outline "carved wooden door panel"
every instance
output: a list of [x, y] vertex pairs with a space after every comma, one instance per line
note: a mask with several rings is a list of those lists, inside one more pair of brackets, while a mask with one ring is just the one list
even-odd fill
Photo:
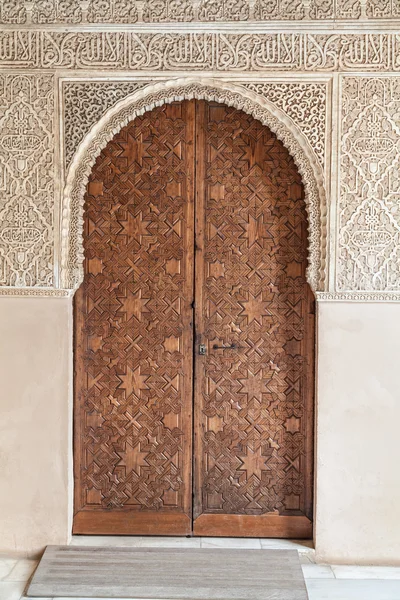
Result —
[[96, 160], [87, 189], [84, 232], [85, 246], [85, 280], [75, 297], [75, 502], [74, 533], [188, 534], [191, 530], [192, 392], [193, 292], [194, 102], [184, 102], [158, 108], [136, 119], [115, 136]]
[[313, 417], [314, 312], [312, 295], [306, 280], [307, 224], [301, 179], [287, 150], [266, 127], [245, 113], [222, 105], [194, 100], [162, 106], [136, 119], [114, 137], [97, 159], [87, 188], [85, 222], [85, 279], [75, 301], [75, 533], [170, 534], [306, 537], [311, 536]]
[[206, 345], [206, 355], [196, 353], [195, 418], [195, 442], [194, 533], [200, 535], [219, 535], [301, 537], [311, 537], [312, 475], [312, 434], [314, 323], [313, 297], [305, 276], [307, 261], [307, 224], [301, 179], [293, 161], [286, 149], [267, 128], [247, 114], [218, 104], [199, 102], [197, 112], [196, 154], [198, 167], [196, 181], [196, 343]]

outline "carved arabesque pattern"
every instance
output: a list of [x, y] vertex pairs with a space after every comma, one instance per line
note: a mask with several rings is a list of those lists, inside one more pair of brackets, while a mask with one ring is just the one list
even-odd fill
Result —
[[400, 4], [399, 0], [368, 0], [367, 4], [366, 13], [367, 17], [372, 19], [381, 18], [400, 17]]
[[175, 21], [193, 21], [194, 15], [193, 6], [191, 0], [148, 0], [142, 4], [144, 4], [143, 11], [143, 21], [152, 23]]
[[48, 287], [53, 285], [53, 269], [54, 154], [54, 77], [50, 75], [0, 75], [0, 185], [1, 197], [0, 220], [0, 285], [17, 287], [32, 286]]
[[0, 4], [0, 22], [12, 24], [77, 23], [134, 23], [141, 21], [152, 23], [186, 21], [235, 21], [259, 20], [266, 21], [280, 19], [288, 20], [319, 19], [333, 19], [385, 18], [399, 16], [400, 6], [397, 0], [322, 0], [149, 0], [135, 2], [128, 0], [35, 0], [29, 3], [19, 0], [6, 0]]
[[249, 115], [234, 109], [212, 104], [206, 106], [204, 132], [206, 151], [204, 182], [204, 239], [200, 244], [204, 251], [204, 259], [198, 259], [197, 269], [202, 268], [201, 281], [203, 303], [199, 336], [208, 347], [206, 356], [197, 358], [196, 376], [201, 381], [196, 401], [200, 402], [198, 430], [198, 453], [201, 500], [200, 513], [263, 515], [272, 512], [288, 515], [303, 513], [310, 517], [311, 481], [306, 482], [311, 464], [310, 448], [313, 398], [313, 298], [305, 277], [307, 258], [307, 219], [300, 176], [288, 151], [272, 133]]
[[324, 187], [323, 172], [313, 152], [309, 151], [306, 139], [297, 128], [293, 127], [293, 121], [271, 103], [250, 91], [227, 83], [219, 84], [212, 79], [208, 83], [189, 80], [178, 80], [170, 82], [155, 84], [122, 101], [107, 113], [104, 118], [90, 134], [75, 156], [68, 175], [63, 201], [62, 248], [62, 286], [68, 288], [77, 288], [83, 279], [82, 265], [83, 261], [82, 232], [83, 197], [86, 184], [94, 161], [108, 141], [125, 125], [139, 115], [160, 104], [178, 100], [202, 98], [223, 103], [248, 113], [272, 130], [285, 145], [295, 160], [303, 181], [309, 221], [309, 264], [307, 274], [308, 280], [313, 290], [324, 289], [325, 283], [326, 200]]
[[257, 20], [266, 21], [272, 19], [282, 19], [286, 20], [290, 19], [299, 20], [304, 19], [306, 12], [302, 0], [256, 0], [254, 13]]
[[9, 30], [0, 33], [0, 67], [51, 69], [55, 68], [80, 69], [166, 71], [216, 71], [220, 72], [301, 71], [400, 71], [400, 37], [393, 33], [305, 33], [301, 32], [283, 33], [264, 33], [250, 34], [205, 32], [189, 33], [148, 33], [128, 31], [78, 31], [25, 30], [21, 31]]
[[200, 21], [210, 22], [215, 21], [244, 21], [248, 20], [250, 13], [250, 8], [248, 0], [201, 0], [199, 10], [198, 17]]
[[400, 290], [400, 179], [399, 175], [400, 147], [400, 78], [366, 78], [344, 77], [342, 88], [341, 176], [340, 196], [338, 221], [339, 237], [337, 264], [337, 290]]
[[[256, 93], [271, 102], [291, 118], [307, 138], [320, 163], [321, 167], [325, 170], [326, 136], [326, 115], [327, 83], [306, 82], [302, 83], [292, 82], [283, 83], [279, 82], [269, 82], [267, 83], [240, 83], [243, 87]], [[96, 124], [105, 113], [120, 100], [149, 84], [145, 82], [120, 82], [94, 81], [92, 82], [65, 82], [63, 87], [65, 158], [68, 167], [77, 148], [92, 126]]]
[[65, 82], [63, 86], [64, 118], [64, 140], [65, 162], [68, 167], [75, 152], [81, 142], [92, 126], [96, 124], [105, 112], [120, 100], [145, 86], [147, 82], [104, 82]]
[[190, 494], [190, 413], [192, 404], [191, 359], [186, 350], [192, 348], [192, 331], [190, 327], [192, 293], [191, 261], [186, 242], [190, 223], [188, 208], [193, 200], [188, 170], [194, 169], [187, 142], [194, 143], [189, 123], [185, 116], [185, 108], [166, 105], [141, 116], [124, 128], [103, 148], [94, 165], [86, 193], [85, 234], [85, 280], [76, 298], [80, 306], [75, 324], [75, 358], [77, 371], [78, 457], [76, 503], [75, 510], [99, 508], [126, 508], [137, 511], [191, 511], [186, 502]]
[[289, 117], [293, 120], [307, 138], [311, 147], [317, 156], [322, 168], [325, 168], [326, 138], [326, 123], [327, 117], [326, 113], [327, 85], [322, 83], [281, 83], [275, 82], [273, 83], [250, 83], [242, 84], [245, 88], [253, 91], [265, 98], [281, 109]]

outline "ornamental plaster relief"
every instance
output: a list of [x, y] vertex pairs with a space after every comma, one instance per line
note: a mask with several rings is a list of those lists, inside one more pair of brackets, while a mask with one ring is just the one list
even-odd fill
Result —
[[148, 82], [117, 81], [113, 82], [100, 82], [93, 81], [89, 82], [63, 82], [62, 102], [64, 115], [64, 140], [65, 166], [68, 167], [76, 150], [92, 126], [96, 124], [109, 108], [113, 107], [117, 102], [145, 86]]
[[32, 286], [53, 286], [54, 188], [54, 77], [50, 75], [8, 75], [0, 74], [0, 192], [1, 196], [0, 211], [0, 284], [17, 287]]
[[309, 82], [300, 83], [296, 82], [284, 83], [275, 82], [267, 83], [242, 83], [243, 87], [253, 91], [262, 97], [267, 99], [280, 109], [293, 120], [308, 140], [323, 170], [325, 169], [325, 158], [327, 151], [327, 103], [328, 87], [327, 83]]
[[60, 31], [8, 30], [0, 33], [0, 68], [49, 69], [108, 70], [170, 72], [193, 71], [231, 72], [304, 71], [310, 72], [361, 71], [400, 71], [400, 35], [391, 33], [285, 33], [236, 34], [228, 33], [137, 33], [130, 31]]
[[[273, 122], [274, 110], [284, 117], [286, 131], [301, 133], [291, 150], [296, 161], [302, 163], [302, 178], [312, 180], [306, 173], [317, 172], [319, 183], [312, 194], [319, 211], [318, 226], [325, 232], [328, 206], [324, 205], [331, 164], [340, 163], [338, 198], [331, 199], [336, 206], [335, 227], [330, 227], [331, 242], [318, 233], [319, 261], [314, 256], [311, 279], [319, 300], [400, 301], [399, 255], [400, 235], [398, 158], [399, 154], [400, 75], [400, 36], [395, 33], [309, 33], [297, 30], [290, 33], [237, 33], [204, 31], [195, 33], [145, 33], [138, 30], [78, 31], [15, 29], [0, 32], [0, 295], [68, 295], [79, 279], [79, 267], [76, 262], [64, 269], [60, 289], [58, 230], [53, 221], [59, 210], [55, 186], [62, 185], [63, 170], [57, 156], [63, 156], [66, 170], [74, 163], [76, 152], [108, 113], [119, 103], [145, 89], [154, 77], [160, 82], [181, 72], [199, 86], [204, 85], [204, 77], [220, 75], [223, 79], [215, 79], [210, 97], [230, 99], [229, 94], [219, 95], [221, 85], [229, 86], [226, 78], [235, 78], [236, 105], [259, 115], [259, 105], [269, 106], [269, 116], [261, 115], [265, 122]], [[144, 8], [140, 18], [155, 19], [153, 9], [168, 11], [159, 15], [160, 23], [170, 19], [181, 3], [135, 3], [136, 8]], [[331, 84], [333, 80], [341, 82], [338, 113], [331, 115]], [[332, 145], [331, 120], [342, 123], [338, 134], [340, 153]], [[319, 250], [328, 245], [333, 253], [329, 260], [334, 278], [328, 277], [324, 254]], [[61, 122], [55, 123], [54, 95], [61, 91]], [[378, 3], [363, 4], [367, 17], [373, 9], [389, 10], [384, 2]], [[110, 3], [101, 5], [114, 11], [112, 20], [125, 3]], [[86, 161], [73, 167], [86, 178], [88, 165]], [[317, 4], [289, 2], [292, 7], [313, 8]], [[4, 19], [4, 8], [21, 7], [21, 2], [0, 5]], [[66, 2], [52, 5], [56, 12], [69, 8]], [[57, 149], [58, 130], [63, 131], [63, 148]], [[68, 224], [79, 238], [79, 220]], [[206, 6], [206, 1], [189, 5], [199, 11]], [[310, 171], [306, 160], [298, 159], [306, 146]], [[234, 9], [245, 10], [246, 3], [237, 2]], [[252, 10], [261, 10], [261, 2], [251, 3]], [[155, 97], [158, 103], [165, 101], [160, 91]], [[352, 2], [342, 2], [341, 8], [354, 6]], [[77, 244], [74, 256], [82, 257]], [[137, 114], [130, 107], [125, 116]], [[319, 78], [311, 72], [327, 72]], [[84, 72], [89, 70], [93, 79], [87, 79]], [[397, 5], [391, 3], [390, 9], [393, 15]], [[275, 1], [275, 11], [284, 5]], [[52, 4], [43, 2], [40, 10]], [[79, 184], [74, 193], [82, 193]], [[217, 6], [229, 7], [228, 1]], [[186, 97], [187, 89], [179, 97]]]
[[[292, 155], [302, 177], [305, 191], [305, 199], [309, 221], [309, 263], [307, 271], [307, 278], [313, 290], [325, 290], [326, 270], [326, 225], [327, 219], [324, 171], [311, 145], [301, 130], [285, 112], [264, 97], [246, 89], [242, 86], [210, 79], [188, 79], [172, 80], [148, 86], [119, 102], [96, 123], [77, 150], [67, 175], [62, 211], [61, 252], [61, 281], [65, 288], [77, 289], [83, 278], [83, 241], [82, 237], [84, 193], [91, 170], [97, 156], [118, 131], [137, 116], [163, 103], [194, 98], [206, 99], [223, 103], [248, 113], [270, 128], [284, 144]], [[277, 83], [275, 93], [277, 97], [288, 91], [284, 86], [279, 95], [279, 88], [281, 84]]]
[[[327, 138], [327, 105], [328, 83], [310, 82], [275, 82], [251, 83], [240, 82], [241, 87], [252, 91], [271, 102], [293, 120], [308, 140], [323, 170], [326, 166], [325, 161]], [[67, 169], [79, 145], [92, 126], [96, 124], [105, 113], [120, 100], [146, 86], [149, 82], [118, 81], [112, 82], [104, 81], [78, 82], [63, 82], [62, 92], [64, 115], [65, 162]]]
[[226, 0], [141, 0], [134, 2], [127, 0], [38, 0], [34, 1], [8, 0], [0, 4], [0, 22], [10, 24], [97, 23], [126, 23], [193, 22], [268, 20], [281, 20], [356, 19], [363, 18], [370, 19], [395, 17], [400, 15], [400, 5], [398, 0]]
[[340, 187], [338, 222], [337, 290], [400, 290], [400, 77], [390, 77], [382, 78], [344, 77], [342, 83]]

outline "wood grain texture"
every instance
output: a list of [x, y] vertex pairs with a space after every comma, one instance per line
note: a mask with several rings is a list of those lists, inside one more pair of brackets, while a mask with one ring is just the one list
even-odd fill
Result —
[[[309, 536], [311, 532], [314, 357], [314, 302], [306, 277], [307, 255], [307, 222], [301, 178], [287, 150], [271, 131], [247, 114], [220, 104], [202, 101], [198, 103], [196, 135], [196, 342], [207, 345], [206, 355], [195, 355], [195, 481], [194, 532], [200, 535], [256, 535], [273, 536], [290, 532], [297, 537]], [[226, 515], [241, 515], [254, 518], [230, 518]], [[288, 517], [296, 517], [288, 528]]]
[[195, 520], [193, 528], [194, 535], [204, 537], [208, 536], [213, 537], [244, 537], [308, 539], [312, 538], [313, 530], [313, 524], [306, 516], [287, 516], [276, 514], [267, 514], [259, 516], [249, 515], [218, 514], [202, 514]]
[[94, 511], [82, 510], [75, 513], [74, 517], [73, 534], [80, 534], [103, 535], [154, 535], [154, 531], [159, 535], [189, 535], [192, 531], [192, 520], [187, 514], [164, 511], [157, 512], [128, 510], [124, 509], [120, 510], [115, 509], [113, 510], [98, 510]]
[[85, 279], [76, 296], [75, 307], [75, 532], [87, 532], [168, 533], [186, 533], [191, 516], [192, 355], [193, 339], [192, 313], [193, 285], [194, 103], [184, 102], [163, 106], [137, 119], [119, 132], [97, 158], [87, 189], [85, 219]]
[[120, 597], [163, 599], [209, 600], [307, 600], [307, 593], [297, 550], [238, 550], [216, 549], [98, 548], [77, 548], [65, 546], [48, 546], [28, 589], [28, 595], [34, 597], [42, 596], [85, 597]]
[[[217, 103], [193, 100], [159, 107], [130, 123], [110, 142], [97, 159], [87, 188], [85, 222], [85, 281], [75, 300], [75, 533], [176, 534], [283, 537], [311, 537], [312, 531], [314, 340], [314, 298], [306, 281], [307, 253], [307, 222], [301, 177], [287, 150], [271, 131], [246, 113]], [[194, 472], [193, 531], [192, 526], [192, 463]], [[199, 355], [199, 344], [205, 344], [207, 354]]]

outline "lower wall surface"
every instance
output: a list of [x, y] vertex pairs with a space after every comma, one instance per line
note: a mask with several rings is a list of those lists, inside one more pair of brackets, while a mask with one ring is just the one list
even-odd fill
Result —
[[[318, 336], [316, 533], [317, 559], [323, 562], [389, 564], [400, 563], [400, 523], [397, 516], [400, 499], [399, 454], [400, 391], [399, 377], [400, 304], [366, 304], [319, 303]], [[40, 552], [46, 544], [68, 543], [71, 528], [72, 467], [71, 456], [71, 359], [72, 336], [71, 299], [22, 299], [0, 298], [0, 311], [0, 551], [31, 554]]]
[[0, 298], [0, 541], [0, 551], [23, 554], [33, 554], [42, 551], [47, 543], [67, 543], [70, 528], [69, 521], [70, 495], [72, 486], [70, 478], [70, 434], [71, 414], [70, 395], [71, 299]]
[[400, 472], [399, 467], [400, 445], [399, 427], [400, 419], [400, 304], [319, 303], [318, 356], [316, 499], [316, 544], [317, 560], [331, 563], [400, 564], [400, 521], [398, 517], [400, 502]]

